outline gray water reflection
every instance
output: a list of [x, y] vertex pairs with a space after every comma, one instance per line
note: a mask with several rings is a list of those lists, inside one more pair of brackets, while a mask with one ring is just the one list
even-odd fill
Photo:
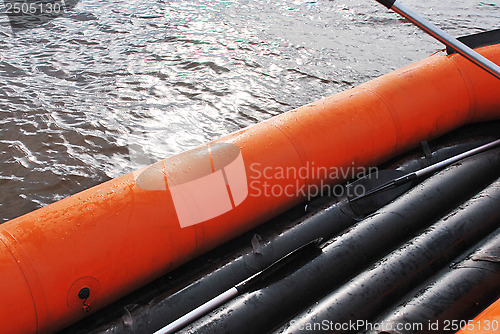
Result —
[[[5, 14], [0, 19], [0, 176], [0, 223], [114, 177], [143, 166], [144, 159], [131, 159], [130, 142], [150, 160], [158, 160], [299, 106], [346, 89], [423, 58], [443, 47], [375, 2], [367, 0], [321, 1], [286, 0], [280, 1], [243, 0], [239, 1], [117, 1], [88, 0], [79, 2], [73, 10], [37, 28], [12, 33]], [[457, 36], [499, 28], [500, 6], [492, 1], [429, 1], [405, 0], [404, 3], [426, 16], [453, 35]]]

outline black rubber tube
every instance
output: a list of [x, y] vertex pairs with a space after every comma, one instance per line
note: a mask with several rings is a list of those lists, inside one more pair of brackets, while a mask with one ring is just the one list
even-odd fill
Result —
[[[203, 271], [204, 277], [192, 280], [180, 288], [171, 290], [166, 294], [157, 296], [153, 301], [140, 307], [136, 306], [132, 309], [125, 309], [125, 315], [121, 316], [121, 309], [119, 315], [115, 315], [115, 320], [93, 332], [139, 333], [148, 333], [152, 332], [194, 309], [240, 281], [250, 276], [264, 267], [290, 251], [318, 237], [328, 238], [332, 236], [355, 223], [353, 219], [343, 213], [346, 202], [334, 204], [308, 218], [300, 218], [298, 223], [293, 220], [262, 241], [264, 245], [257, 255], [251, 247], [236, 250], [232, 248], [228, 251], [234, 254], [229, 263], [222, 261], [215, 263], [209, 268]], [[430, 159], [421, 159], [419, 155], [413, 156], [396, 167], [400, 170], [410, 172], [456, 155], [487, 142], [487, 139], [454, 143], [450, 146], [436, 148]], [[243, 243], [249, 244], [248, 240]]]
[[[459, 258], [442, 271], [398, 302], [398, 307], [392, 309], [372, 323], [383, 324], [383, 328], [377, 330], [368, 328], [367, 334], [401, 334], [424, 333], [455, 333], [495, 300], [500, 294], [500, 229], [497, 229], [491, 236]], [[478, 329], [481, 324], [471, 322], [470, 327]]]
[[341, 209], [346, 203], [342, 202], [333, 205], [285, 231], [271, 240], [263, 240], [259, 249], [249, 249], [247, 253], [231, 261], [231, 263], [208, 274], [198, 281], [166, 299], [149, 312], [149, 322], [148, 327], [156, 330], [183, 315], [198, 306], [196, 301], [203, 302], [214, 297], [219, 293], [246, 279], [297, 248], [319, 238], [331, 237], [355, 223], [354, 219], [344, 213]]
[[260, 290], [239, 297], [186, 328], [184, 332], [199, 333], [263, 333], [278, 326], [287, 319], [314, 302], [377, 259], [391, 251], [420, 229], [426, 227], [460, 203], [479, 191], [498, 177], [500, 172], [500, 150], [493, 150], [465, 160], [458, 165], [453, 166], [425, 181], [392, 203], [380, 210], [374, 215], [357, 224], [335, 239], [323, 249], [323, 253], [287, 277]]
[[492, 136], [484, 139], [464, 141], [466, 142], [455, 143], [451, 146], [447, 145], [436, 149], [437, 150], [432, 151], [429, 157], [423, 156], [420, 149], [416, 156], [412, 156], [389, 166], [389, 168], [410, 172], [418, 170], [465, 152], [497, 139], [498, 138]]
[[[300, 243], [307, 240], [307, 234], [318, 229], [318, 233], [310, 234], [310, 238], [326, 231], [318, 226], [321, 222], [314, 223], [304, 215], [303, 207], [292, 210], [253, 231], [264, 237], [263, 244], [274, 243], [275, 238], [294, 238], [294, 242], [283, 248], [273, 247], [272, 257], [269, 253], [256, 255], [250, 246], [251, 233], [235, 240], [179, 269], [105, 309], [83, 320], [67, 329], [64, 333], [149, 333], [171, 322], [175, 316], [185, 314], [224, 290], [232, 284], [251, 275], [266, 263], [284, 254], [291, 248], [300, 247]], [[411, 172], [481, 145], [496, 138], [499, 126], [492, 122], [463, 128], [431, 142], [432, 151], [427, 157], [423, 157], [420, 148], [405, 154], [405, 158], [399, 157], [385, 165], [390, 168], [396, 168], [403, 171]], [[343, 219], [350, 220], [344, 226], [352, 224], [351, 219], [342, 215], [338, 217], [331, 216], [335, 224], [325, 221], [325, 227], [329, 226], [324, 238], [334, 234], [344, 227]], [[325, 207], [326, 200], [310, 202], [308, 211], [314, 212], [316, 208]], [[303, 224], [300, 230], [295, 229], [296, 224]], [[241, 260], [243, 256], [247, 257], [243, 266]], [[295, 238], [296, 234], [305, 236], [303, 238]], [[289, 233], [288, 230], [299, 231], [298, 233]], [[335, 211], [332, 207], [326, 211]]]
[[[500, 220], [500, 178], [490, 186], [397, 250], [380, 260], [371, 268], [365, 271], [309, 308], [302, 312], [278, 331], [280, 333], [299, 333], [312, 324], [329, 322], [329, 333], [355, 333], [363, 329], [363, 322], [373, 319], [380, 311], [389, 306], [434, 274], [453, 259], [496, 229]], [[477, 173], [473, 168], [470, 173]], [[322, 332], [313, 330], [308, 332]]]
[[355, 223], [355, 219], [345, 213], [341, 208], [348, 205], [346, 201], [342, 201], [326, 208], [299, 222], [290, 223], [272, 234], [271, 238], [262, 240], [254, 237], [253, 246], [247, 241], [244, 248], [229, 258], [230, 262], [217, 264], [217, 268], [211, 270], [207, 273], [203, 273], [202, 278], [198, 279], [168, 296], [158, 296], [155, 301], [129, 314], [104, 330], [108, 332], [152, 333], [249, 277], [301, 246], [319, 238], [329, 238]]

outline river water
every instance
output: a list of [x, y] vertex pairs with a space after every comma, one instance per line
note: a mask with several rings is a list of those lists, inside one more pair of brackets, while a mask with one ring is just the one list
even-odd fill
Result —
[[[81, 0], [71, 11], [39, 27], [12, 32], [5, 15], [0, 16], [0, 217], [1, 223], [119, 175], [302, 105], [346, 89], [423, 58], [443, 47], [437, 42], [372, 0], [299, 0], [271, 1], [255, 0], [225, 1], [113, 0], [109, 1]], [[455, 37], [500, 28], [500, 3], [496, 0], [427, 0], [403, 0], [404, 4], [416, 10]]]

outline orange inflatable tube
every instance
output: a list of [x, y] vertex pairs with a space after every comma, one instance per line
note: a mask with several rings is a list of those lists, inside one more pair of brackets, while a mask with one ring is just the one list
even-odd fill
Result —
[[[191, 151], [166, 159], [144, 169], [112, 180], [0, 225], [0, 333], [46, 333], [62, 328], [145, 284], [194, 257], [215, 247], [305, 200], [309, 190], [351, 178], [349, 170], [376, 165], [401, 152], [416, 146], [420, 141], [436, 137], [467, 123], [500, 118], [500, 81], [457, 55], [445, 56], [440, 55], [431, 57], [347, 91], [286, 113], [229, 135]], [[500, 45], [480, 48], [479, 53], [500, 64]]]

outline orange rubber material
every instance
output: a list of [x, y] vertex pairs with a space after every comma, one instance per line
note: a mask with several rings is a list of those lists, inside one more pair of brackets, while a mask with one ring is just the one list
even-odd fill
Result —
[[491, 305], [474, 319], [468, 322], [457, 334], [500, 334], [500, 299]]
[[[444, 134], [467, 123], [500, 118], [500, 81], [457, 55], [436, 55], [347, 91], [286, 113], [229, 135], [197, 149], [161, 161], [141, 171], [122, 176], [0, 225], [0, 333], [43, 333], [55, 331], [110, 303], [191, 259], [243, 233], [306, 199], [306, 194], [297, 190], [307, 187], [341, 182], [352, 174], [332, 178], [322, 173], [302, 173], [277, 176], [278, 170], [334, 168], [339, 171], [376, 165], [427, 140]], [[214, 176], [203, 181], [214, 186], [213, 192], [200, 186], [200, 193], [195, 193], [198, 205], [182, 195], [197, 188], [196, 179], [210, 174]], [[500, 63], [500, 45], [481, 48], [477, 50], [496, 63]], [[88, 298], [79, 298], [79, 292], [88, 287]], [[273, 193], [272, 189], [287, 189], [287, 194]], [[229, 143], [232, 148], [227, 152], [219, 143]], [[196, 218], [189, 218], [190, 210], [199, 211]], [[180, 207], [187, 218], [180, 221]], [[246, 176], [246, 185], [240, 179]]]

